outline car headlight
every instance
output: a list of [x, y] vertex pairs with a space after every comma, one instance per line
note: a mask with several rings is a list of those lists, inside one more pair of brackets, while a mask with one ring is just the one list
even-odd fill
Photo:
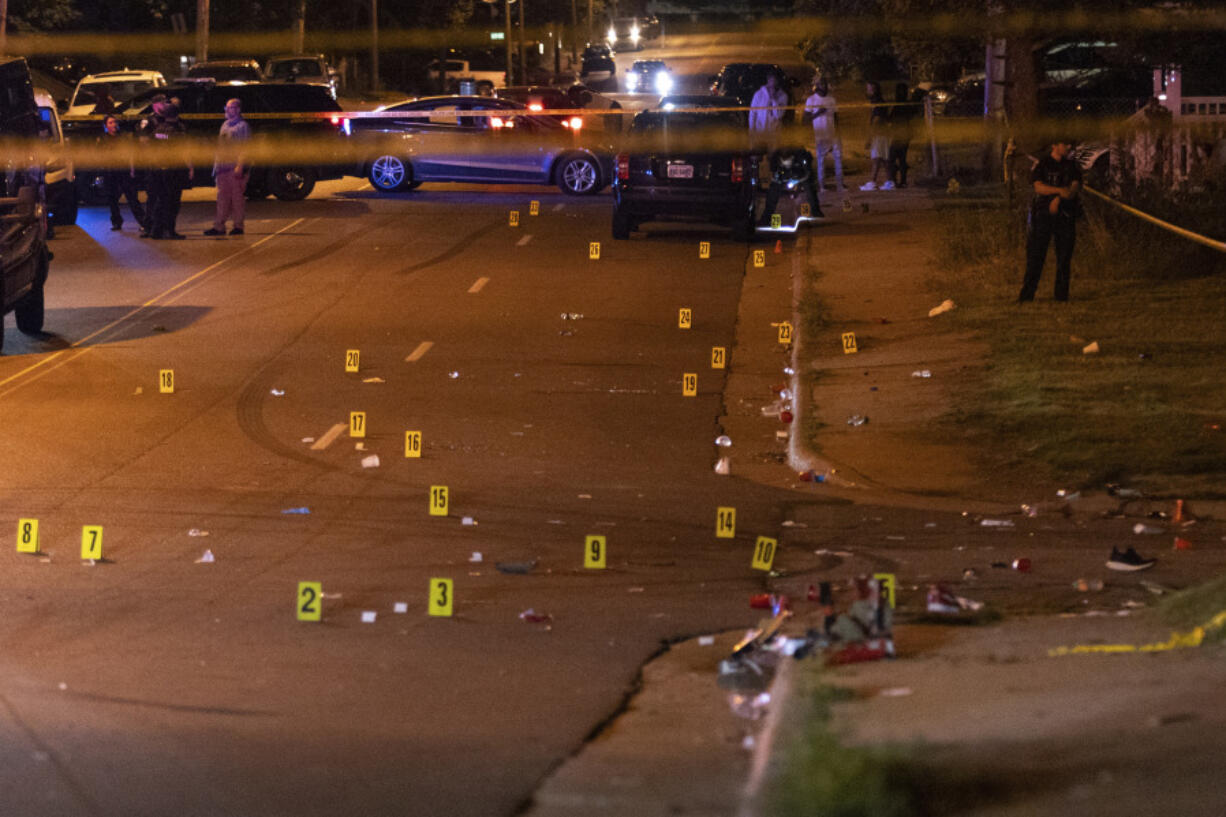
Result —
[[657, 92], [661, 95], [666, 95], [670, 93], [673, 87], [673, 80], [670, 74], [664, 71], [661, 71], [656, 74], [655, 81], [655, 87]]
[[615, 42], [617, 39], [617, 35], [615, 27], [610, 27], [607, 32], [607, 39], [611, 42]]
[[632, 27], [630, 34], [630, 38], [632, 42], [637, 42], [640, 37], [640, 31], [638, 27]]
[[634, 72], [628, 73], [626, 78], [627, 84], [627, 89], [630, 91], [634, 91], [637, 87], [640, 77], [638, 73]]

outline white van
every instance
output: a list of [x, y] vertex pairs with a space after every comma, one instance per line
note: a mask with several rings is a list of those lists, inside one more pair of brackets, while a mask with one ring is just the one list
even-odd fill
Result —
[[50, 219], [56, 225], [75, 225], [78, 210], [74, 167], [70, 156], [65, 148], [65, 139], [53, 98], [45, 89], [34, 87], [34, 97], [38, 108], [40, 137], [53, 146], [52, 156], [46, 164], [44, 171], [45, 197]]
[[101, 86], [108, 86], [112, 98], [118, 103], [123, 103], [135, 96], [153, 87], [163, 87], [167, 84], [163, 75], [158, 71], [146, 70], [126, 70], [107, 72], [82, 77], [75, 89], [65, 114], [69, 116], [86, 116], [92, 113], [97, 100], [95, 93]]

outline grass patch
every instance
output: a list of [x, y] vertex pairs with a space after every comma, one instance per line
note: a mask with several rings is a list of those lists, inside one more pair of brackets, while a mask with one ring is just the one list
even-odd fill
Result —
[[[1226, 609], [1226, 574], [1201, 585], [1178, 593], [1163, 601], [1158, 609], [1163, 620], [1176, 627], [1188, 629], [1203, 625], [1219, 613]], [[1206, 631], [1206, 641], [1220, 641], [1226, 638], [1226, 628]]]
[[808, 664], [797, 674], [797, 688], [790, 701], [772, 771], [763, 812], [779, 817], [922, 817], [943, 814], [1000, 797], [1003, 788], [976, 774], [952, 774], [924, 761], [926, 753], [921, 746], [860, 747], [843, 745], [830, 729], [831, 705], [852, 698], [852, 692], [826, 684], [819, 664]]
[[[991, 356], [981, 378], [954, 387], [954, 409], [940, 425], [946, 434], [977, 443], [987, 469], [1012, 472], [1015, 477], [1076, 487], [1098, 486], [1107, 481], [1128, 481], [1158, 495], [1222, 498], [1226, 463], [1226, 335], [1225, 256], [1161, 232], [1099, 203], [1087, 201], [1088, 218], [1079, 224], [1070, 305], [1050, 302], [1054, 258], [1048, 258], [1037, 302], [1022, 307], [1014, 303], [1023, 271], [1025, 202], [1020, 195], [1011, 208], [998, 187], [940, 206], [942, 233], [933, 284], [938, 295], [953, 298], [960, 306], [949, 318], [986, 338]], [[1084, 356], [1081, 348], [1095, 340], [1101, 353]]]

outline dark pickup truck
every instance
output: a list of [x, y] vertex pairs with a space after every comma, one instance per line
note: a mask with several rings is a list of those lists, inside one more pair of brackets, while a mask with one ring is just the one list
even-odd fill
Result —
[[[8, 149], [0, 162], [0, 297], [0, 316], [15, 311], [18, 329], [28, 335], [42, 332], [44, 317], [44, 287], [51, 257], [46, 244], [47, 227], [41, 168], [37, 166], [32, 152], [27, 154], [16, 141], [17, 147]], [[29, 140], [32, 148], [39, 137], [39, 116], [28, 68], [23, 58], [0, 60], [0, 140]], [[0, 349], [3, 344], [3, 332], [0, 330]]]
[[[153, 97], [159, 94], [180, 100], [180, 115], [191, 138], [214, 142], [224, 118], [224, 104], [231, 98], [239, 99], [252, 131], [253, 139], [291, 137], [336, 139], [338, 152], [343, 151], [349, 122], [327, 85], [316, 83], [286, 83], [266, 82], [237, 85], [217, 84], [206, 80], [176, 83], [144, 92], [126, 103], [118, 114], [125, 130], [135, 130], [141, 119], [151, 113]], [[306, 198], [319, 180], [342, 178], [350, 163], [335, 162], [322, 152], [310, 161], [296, 161], [277, 166], [257, 166], [253, 168], [247, 190], [248, 198], [260, 198], [271, 194], [284, 201], [296, 201]], [[62, 123], [67, 137], [94, 139], [101, 131], [101, 117], [64, 117]], [[89, 189], [80, 191], [85, 201], [97, 201], [98, 173], [80, 169], [76, 172]], [[209, 172], [196, 172], [195, 186], [209, 186], [213, 183]]]

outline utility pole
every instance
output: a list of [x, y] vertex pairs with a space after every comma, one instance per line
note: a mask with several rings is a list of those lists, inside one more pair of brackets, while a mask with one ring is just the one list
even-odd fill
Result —
[[527, 84], [526, 52], [525, 11], [525, 0], [518, 0], [519, 12], [519, 59], [520, 65], [519, 84]]
[[380, 87], [379, 72], [378, 18], [378, 0], [370, 0], [371, 8], [371, 91], [378, 91]]
[[513, 63], [512, 48], [511, 25], [511, 11], [510, 6], [511, 0], [504, 0], [504, 28], [506, 71], [506, 84], [509, 86], [514, 84], [513, 79]]
[[291, 52], [295, 54], [300, 54], [304, 52], [305, 42], [305, 26], [306, 0], [297, 0], [293, 6], [293, 19], [291, 25], [292, 45]]
[[7, 14], [8, 0], [0, 0], [0, 55], [7, 54]]
[[587, 36], [587, 41], [590, 43], [594, 41], [593, 14], [593, 0], [588, 0], [587, 19], [587, 27], [588, 31]]
[[210, 0], [197, 0], [196, 37], [196, 62], [202, 62], [208, 59], [209, 24]]

